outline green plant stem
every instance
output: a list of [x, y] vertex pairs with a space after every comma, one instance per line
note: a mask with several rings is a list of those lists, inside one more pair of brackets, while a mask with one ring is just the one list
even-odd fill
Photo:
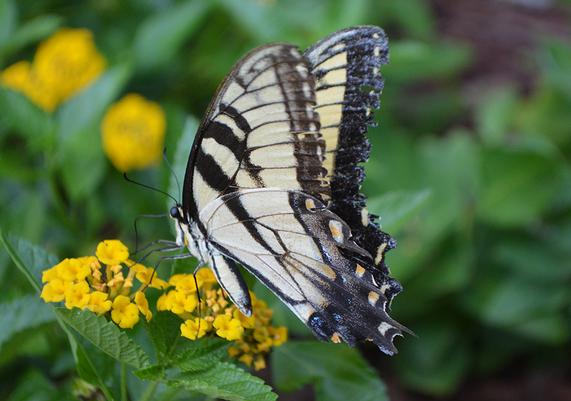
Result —
[[158, 386], [159, 382], [158, 381], [154, 381], [148, 385], [145, 390], [140, 399], [140, 401], [151, 401]]
[[121, 380], [120, 384], [121, 396], [121, 401], [128, 401], [127, 384], [127, 376], [126, 365], [122, 361], [121, 366]]

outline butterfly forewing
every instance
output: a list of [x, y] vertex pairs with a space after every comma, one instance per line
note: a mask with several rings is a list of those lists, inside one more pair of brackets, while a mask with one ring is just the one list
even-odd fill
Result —
[[201, 125], [185, 176], [185, 188], [192, 189], [183, 195], [183, 206], [194, 216], [211, 201], [222, 194], [233, 190], [268, 187], [278, 187], [286, 189], [301, 189], [320, 197], [329, 190], [322, 180], [325, 174], [322, 165], [325, 145], [319, 133], [319, 118], [313, 107], [315, 103], [315, 79], [308, 69], [307, 61], [294, 46], [277, 44], [263, 47], [252, 52], [236, 65], [212, 103], [208, 115]]

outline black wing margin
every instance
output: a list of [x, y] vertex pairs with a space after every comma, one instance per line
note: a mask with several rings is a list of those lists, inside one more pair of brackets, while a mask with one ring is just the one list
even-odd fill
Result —
[[388, 62], [388, 41], [383, 29], [373, 26], [362, 26], [339, 31], [322, 40], [307, 50], [305, 54], [312, 67], [312, 71], [316, 79], [316, 110], [320, 114], [322, 125], [321, 131], [326, 142], [326, 160], [324, 164], [328, 170], [331, 189], [330, 210], [339, 216], [350, 226], [354, 241], [372, 255], [376, 268], [371, 271], [379, 286], [384, 286], [388, 310], [392, 298], [401, 291], [402, 287], [398, 281], [389, 277], [389, 270], [384, 258], [385, 253], [396, 246], [396, 241], [380, 229], [377, 216], [369, 214], [366, 207], [366, 200], [360, 189], [365, 176], [364, 169], [360, 164], [368, 160], [370, 153], [370, 145], [367, 135], [368, 127], [374, 125], [374, 111], [380, 107], [380, 95], [385, 84], [379, 71], [380, 67]]

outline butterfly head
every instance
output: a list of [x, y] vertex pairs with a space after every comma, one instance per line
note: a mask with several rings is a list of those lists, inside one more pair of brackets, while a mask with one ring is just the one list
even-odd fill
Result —
[[175, 224], [176, 234], [177, 234], [176, 241], [179, 246], [187, 246], [187, 239], [188, 227], [189, 225], [184, 213], [181, 205], [177, 203], [175, 206], [171, 207], [169, 213]]

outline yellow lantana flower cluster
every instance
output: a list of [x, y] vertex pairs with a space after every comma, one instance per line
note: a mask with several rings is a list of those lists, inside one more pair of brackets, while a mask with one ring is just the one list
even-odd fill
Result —
[[248, 317], [242, 314], [235, 305], [229, 301], [226, 293], [219, 286], [210, 268], [201, 268], [196, 275], [196, 282], [192, 274], [178, 274], [171, 277], [169, 281], [169, 289], [157, 300], [157, 311], [166, 310], [176, 314], [184, 320], [180, 327], [181, 335], [191, 340], [195, 340], [208, 334], [212, 334], [236, 343], [228, 350], [230, 356], [257, 370], [265, 368], [265, 356], [271, 348], [283, 344], [287, 339], [287, 329], [283, 327], [275, 327], [271, 325], [272, 311], [263, 300], [258, 299], [251, 291], [253, 312], [252, 316]]
[[253, 313], [249, 318], [242, 314], [219, 285], [210, 268], [202, 268], [195, 274], [174, 274], [167, 281], [161, 280], [153, 269], [131, 261], [128, 248], [119, 240], [106, 240], [99, 243], [94, 256], [65, 259], [56, 265], [44, 271], [42, 275], [43, 288], [40, 296], [46, 302], [63, 302], [66, 308], [87, 309], [99, 315], [107, 314], [120, 328], [132, 328], [139, 322], [141, 314], [148, 322], [153, 316], [144, 291], [149, 287], [164, 291], [157, 301], [156, 306], [157, 311], [169, 311], [179, 316], [184, 321], [180, 326], [181, 335], [194, 341], [207, 335], [217, 336], [234, 342], [228, 350], [230, 356], [257, 370], [265, 368], [265, 357], [272, 347], [281, 346], [287, 339], [288, 333], [286, 327], [276, 327], [271, 324], [272, 311], [264, 301], [259, 299], [250, 291]]
[[[106, 240], [99, 243], [95, 252], [96, 256], [89, 256], [77, 258], [68, 258], [43, 272], [42, 277], [43, 287], [41, 295], [45, 302], [64, 302], [66, 308], [70, 309], [74, 308], [87, 309], [99, 315], [110, 312], [111, 318], [120, 328], [131, 328], [138, 323], [140, 314], [148, 321], [153, 318], [144, 291], [148, 287], [163, 289], [168, 287], [168, 283], [160, 279], [157, 275], [153, 273], [153, 269], [129, 260], [129, 250], [120, 240]], [[139, 283], [138, 289], [134, 290], [135, 278]]]
[[106, 60], [98, 51], [94, 42], [92, 33], [85, 29], [72, 29], [66, 28], [58, 31], [38, 46], [32, 63], [27, 61], [20, 61], [8, 67], [0, 73], [0, 83], [9, 88], [21, 92], [42, 109], [51, 112], [59, 105], [90, 84], [105, 70]]
[[160, 105], [137, 94], [128, 94], [110, 107], [106, 113], [102, 122], [102, 131], [103, 147], [107, 155], [115, 167], [121, 171], [126, 171], [145, 168], [158, 163], [161, 159], [166, 127], [166, 117]]

